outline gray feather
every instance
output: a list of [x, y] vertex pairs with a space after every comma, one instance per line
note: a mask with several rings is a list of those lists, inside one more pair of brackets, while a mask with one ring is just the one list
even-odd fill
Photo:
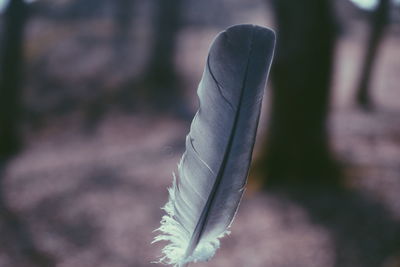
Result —
[[206, 260], [213, 256], [219, 245], [219, 238], [226, 234], [236, 212], [244, 189], [250, 164], [261, 107], [262, 97], [274, 50], [275, 36], [271, 30], [253, 25], [236, 25], [218, 35], [211, 46], [205, 69], [198, 90], [200, 106], [191, 125], [191, 129], [186, 139], [186, 149], [178, 168], [178, 177], [170, 191], [170, 200], [164, 208], [167, 212], [162, 221], [162, 225], [159, 229], [162, 233], [154, 241], [168, 240], [172, 242], [163, 250], [165, 255], [162, 260], [167, 263], [183, 266], [186, 262]]

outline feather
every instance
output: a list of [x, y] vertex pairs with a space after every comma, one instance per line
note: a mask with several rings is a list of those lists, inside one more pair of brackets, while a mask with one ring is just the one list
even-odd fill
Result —
[[190, 262], [204, 261], [211, 258], [219, 246], [219, 238], [229, 233], [228, 229], [236, 213], [245, 186], [253, 149], [265, 84], [272, 59], [275, 42], [275, 34], [270, 30], [256, 25], [236, 25], [219, 34], [211, 46], [202, 78], [198, 88], [198, 94], [200, 106], [192, 122], [190, 131], [186, 138], [186, 149], [178, 166], [178, 176], [174, 176], [173, 184], [169, 191], [169, 201], [163, 208], [166, 212], [161, 221], [160, 233], [153, 242], [164, 240], [170, 242], [162, 251], [164, 255], [158, 262], [180, 266], [185, 266]]

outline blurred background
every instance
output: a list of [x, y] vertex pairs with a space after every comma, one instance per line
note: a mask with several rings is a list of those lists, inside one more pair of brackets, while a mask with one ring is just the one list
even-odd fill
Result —
[[380, 0], [296, 0], [145, 0], [0, 0], [0, 267], [103, 267], [152, 266], [164, 244], [150, 244], [163, 213], [160, 208], [167, 200], [167, 187], [171, 184], [173, 172], [184, 149], [184, 140], [197, 105], [196, 87], [200, 80], [209, 46], [217, 33], [234, 24], [251, 23], [269, 27], [277, 31], [278, 43], [267, 87], [248, 187], [229, 237], [223, 239], [222, 247], [211, 261], [192, 266], [301, 267], [400, 267], [400, 1]]

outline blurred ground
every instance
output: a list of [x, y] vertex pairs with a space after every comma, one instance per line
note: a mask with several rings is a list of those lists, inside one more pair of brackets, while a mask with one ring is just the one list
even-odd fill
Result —
[[[124, 114], [110, 111], [95, 131], [88, 133], [82, 130], [82, 124], [77, 117], [54, 119], [43, 129], [27, 136], [26, 149], [10, 163], [5, 172], [6, 197], [11, 206], [28, 225], [37, 246], [55, 257], [60, 267], [134, 267], [156, 266], [150, 263], [159, 255], [162, 244], [150, 244], [162, 215], [160, 208], [167, 200], [167, 187], [171, 184], [173, 172], [184, 148], [184, 140], [189, 124], [169, 117], [144, 114]], [[351, 99], [361, 55], [359, 44], [361, 37], [356, 34], [343, 37], [339, 43], [334, 100], [330, 125], [333, 145], [338, 159], [344, 164], [349, 192], [337, 192], [327, 189], [311, 192], [294, 189], [292, 193], [273, 191], [265, 193], [253, 192], [245, 196], [233, 225], [231, 236], [223, 239], [222, 246], [212, 261], [192, 266], [270, 267], [378, 267], [400, 267], [400, 100], [399, 79], [400, 68], [400, 35], [392, 35], [385, 40], [374, 81], [373, 92], [378, 108], [374, 113], [363, 113], [355, 109]], [[182, 32], [182, 47], [178, 63], [186, 70], [187, 84], [192, 86], [198, 82], [208, 45], [217, 30], [189, 30]], [[0, 267], [30, 267], [7, 254], [6, 249], [0, 249]], [[189, 98], [195, 100], [195, 87], [187, 89]], [[262, 9], [254, 20], [263, 22], [261, 18]], [[193, 56], [190, 51], [199, 51]]]

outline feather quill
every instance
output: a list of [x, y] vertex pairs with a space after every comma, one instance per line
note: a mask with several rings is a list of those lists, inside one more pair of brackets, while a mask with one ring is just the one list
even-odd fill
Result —
[[174, 176], [173, 184], [169, 191], [169, 200], [163, 208], [166, 212], [161, 221], [160, 235], [156, 236], [153, 242], [165, 240], [170, 242], [162, 251], [164, 255], [159, 262], [181, 267], [185, 266], [190, 262], [204, 261], [211, 258], [220, 244], [219, 239], [229, 233], [228, 229], [235, 215], [244, 190], [252, 154], [261, 107], [263, 93], [273, 55], [276, 35], [269, 29], [253, 25], [236, 25], [219, 34], [215, 39], [210, 49], [202, 79], [198, 88], [198, 94], [200, 106], [192, 122], [190, 131], [186, 138], [186, 149], [178, 166], [178, 176]]

